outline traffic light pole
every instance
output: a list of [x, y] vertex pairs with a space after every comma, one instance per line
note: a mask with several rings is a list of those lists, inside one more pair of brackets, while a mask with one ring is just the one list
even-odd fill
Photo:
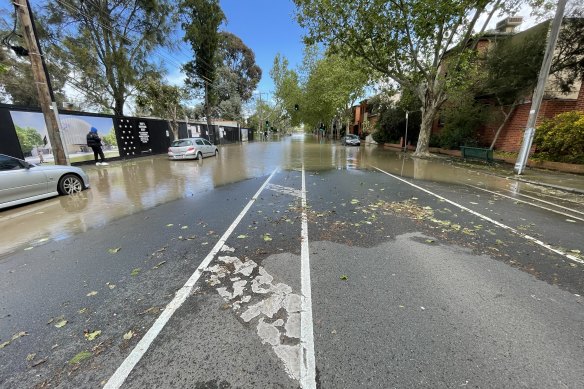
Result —
[[548, 39], [548, 43], [539, 75], [538, 79], [538, 83], [532, 98], [532, 103], [521, 148], [514, 169], [516, 174], [521, 175], [525, 168], [529, 155], [535, 133], [535, 127], [541, 103], [544, 93], [547, 80], [548, 79], [552, 60], [562, 21], [567, 0], [559, 0], [558, 3], [555, 16]]
[[46, 66], [35, 32], [35, 29], [29, 2], [28, 0], [14, 0], [24, 37], [27, 45], [32, 68], [32, 72], [37, 88], [40, 106], [43, 113], [55, 163], [65, 165], [69, 165], [69, 160], [64, 150], [62, 141], [57, 107], [52, 90]]

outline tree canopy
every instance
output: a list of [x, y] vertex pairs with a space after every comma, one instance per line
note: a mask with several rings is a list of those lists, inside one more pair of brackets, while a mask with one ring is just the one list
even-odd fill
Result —
[[117, 115], [123, 115], [126, 102], [133, 92], [134, 87], [141, 76], [156, 68], [150, 57], [156, 48], [168, 42], [172, 23], [173, 5], [170, 0], [128, 0], [106, 1], [63, 0], [58, 2], [47, 2], [43, 16], [52, 44], [47, 52], [48, 56], [70, 64], [73, 75], [67, 81], [83, 92], [88, 100], [98, 106], [110, 109]]
[[308, 43], [318, 42], [343, 55], [361, 59], [371, 71], [376, 71], [415, 93], [421, 101], [422, 122], [415, 155], [420, 156], [428, 155], [431, 126], [439, 108], [445, 101], [448, 87], [464, 74], [464, 63], [472, 47], [468, 46], [475, 31], [483, 32], [493, 15], [503, 12], [512, 13], [523, 1], [517, 0], [440, 0], [429, 2], [425, 0], [293, 0], [298, 7], [297, 20], [307, 31], [306, 39]]

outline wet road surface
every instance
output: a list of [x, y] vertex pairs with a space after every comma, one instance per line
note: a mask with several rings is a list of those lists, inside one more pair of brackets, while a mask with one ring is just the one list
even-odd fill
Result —
[[0, 343], [10, 341], [0, 349], [0, 387], [193, 387], [197, 388], [274, 387], [579, 387], [584, 377], [579, 361], [584, 358], [583, 261], [582, 197], [459, 168], [445, 161], [412, 160], [394, 152], [372, 147], [348, 148], [315, 141], [298, 135], [281, 141], [222, 147], [220, 157], [196, 161], [168, 161], [159, 157], [116, 163], [105, 169], [87, 168], [93, 188], [77, 198], [60, 198], [0, 212], [3, 233], [0, 266]]

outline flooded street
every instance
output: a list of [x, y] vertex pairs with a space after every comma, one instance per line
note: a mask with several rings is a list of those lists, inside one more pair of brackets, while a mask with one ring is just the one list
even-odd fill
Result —
[[321, 141], [312, 136], [297, 134], [280, 140], [222, 146], [218, 158], [211, 157], [203, 160], [169, 161], [164, 155], [114, 162], [109, 167], [83, 166], [90, 178], [91, 189], [75, 196], [54, 198], [0, 212], [0, 228], [3, 232], [0, 241], [0, 257], [15, 250], [34, 246], [49, 240], [62, 240], [93, 228], [102, 227], [114, 220], [185, 197], [195, 197], [224, 185], [267, 175], [275, 168], [286, 170], [300, 169], [303, 165], [308, 170], [320, 171], [344, 169], [350, 170], [379, 168], [398, 176], [418, 180], [464, 185], [471, 185], [510, 196], [522, 194], [531, 197], [524, 200], [532, 201], [534, 197], [576, 211], [576, 217], [584, 217], [584, 200], [579, 196], [538, 187], [528, 183], [515, 181], [494, 175], [492, 171], [483, 171], [473, 166], [466, 167], [451, 163], [445, 159], [428, 160], [414, 159], [399, 152], [385, 149], [374, 145], [351, 147], [342, 146], [339, 142]]
[[300, 134], [278, 140], [220, 147], [220, 155], [199, 161], [170, 161], [163, 155], [113, 162], [107, 167], [85, 166], [92, 188], [72, 197], [63, 196], [0, 212], [1, 241], [0, 272], [0, 387], [143, 388], [147, 387], [252, 388], [461, 387], [467, 384], [477, 387], [579, 387], [584, 374], [570, 363], [584, 359], [581, 337], [584, 287], [584, 219], [583, 196], [517, 180], [501, 166], [466, 163], [445, 158], [425, 160], [375, 146], [347, 147]]

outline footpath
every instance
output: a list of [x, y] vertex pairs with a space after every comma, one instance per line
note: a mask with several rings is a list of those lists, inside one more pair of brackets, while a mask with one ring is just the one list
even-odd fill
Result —
[[584, 175], [575, 174], [536, 168], [527, 167], [522, 175], [515, 174], [513, 170], [513, 165], [505, 163], [497, 162], [489, 164], [478, 162], [465, 161], [457, 158], [449, 158], [452, 163], [469, 168], [480, 171], [486, 174], [491, 174], [500, 177], [555, 189], [574, 193], [584, 195]]

